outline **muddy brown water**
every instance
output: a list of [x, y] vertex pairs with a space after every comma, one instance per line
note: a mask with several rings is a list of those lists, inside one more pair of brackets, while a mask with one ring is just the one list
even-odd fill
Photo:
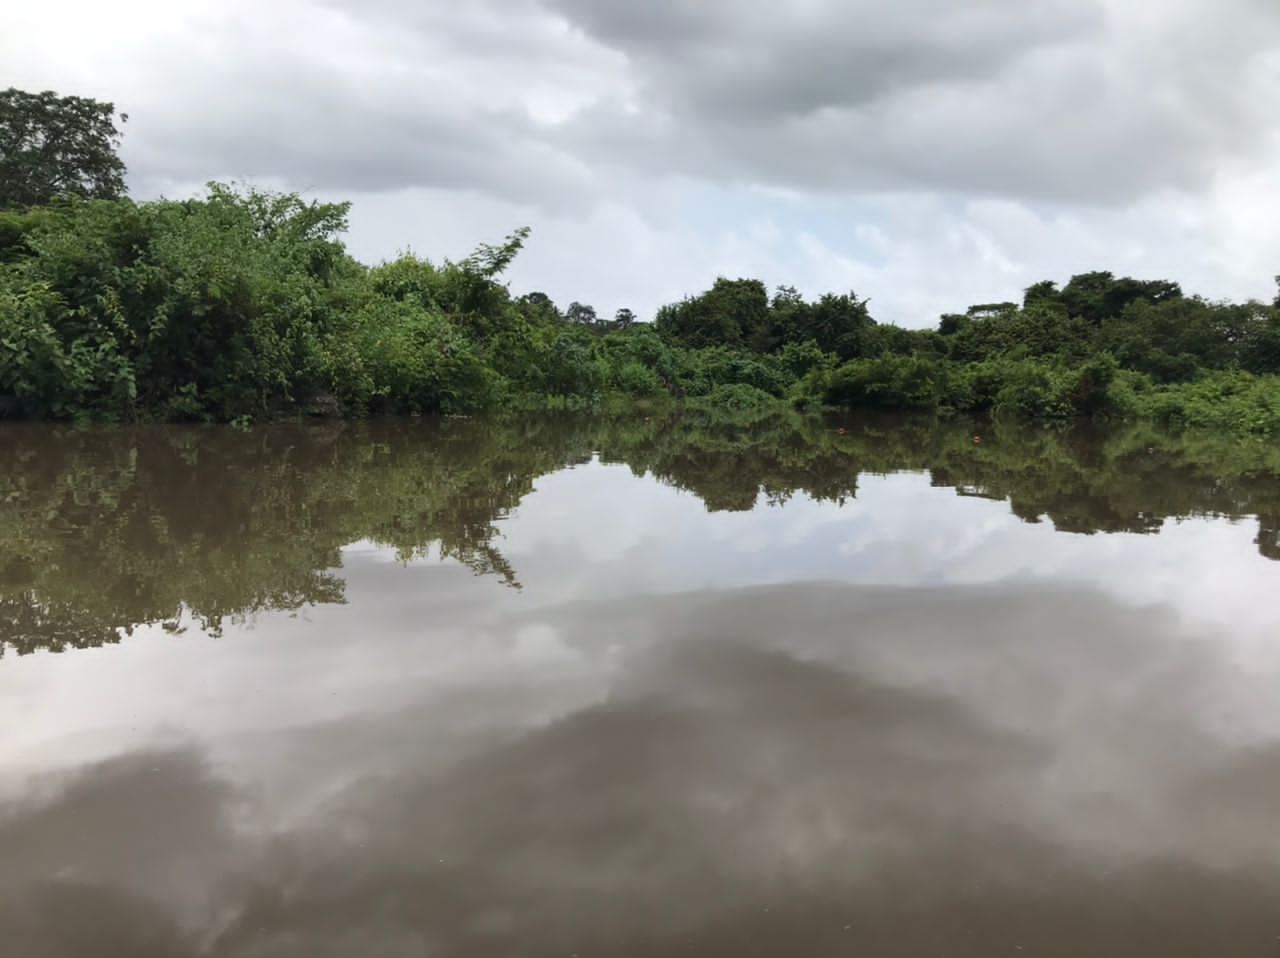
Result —
[[20, 958], [51, 956], [590, 956], [595, 955], [1280, 956], [1280, 455], [1271, 445], [1137, 430], [1048, 430], [955, 421], [769, 418], [754, 422], [543, 417], [218, 429], [1, 427], [0, 446], [0, 952]]

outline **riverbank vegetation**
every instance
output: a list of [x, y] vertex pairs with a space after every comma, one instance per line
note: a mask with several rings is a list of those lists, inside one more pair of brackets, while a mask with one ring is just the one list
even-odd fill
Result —
[[[542, 292], [512, 293], [502, 277], [529, 237], [524, 228], [459, 260], [429, 261], [410, 252], [371, 267], [353, 260], [341, 242], [348, 206], [215, 183], [195, 199], [137, 202], [125, 197], [110, 104], [9, 91], [0, 98], [0, 417], [51, 419], [249, 421], [303, 414], [358, 416], [386, 413], [470, 413], [495, 408], [702, 404], [737, 412], [778, 404], [999, 414], [1042, 419], [1093, 417], [1144, 419], [1237, 432], [1280, 433], [1280, 302], [1217, 303], [1187, 294], [1174, 282], [1089, 273], [1029, 287], [1018, 302], [982, 304], [942, 317], [932, 329], [907, 329], [874, 321], [866, 301], [849, 292], [806, 299], [789, 286], [770, 290], [759, 280], [719, 278], [705, 291], [662, 308], [650, 323], [624, 308], [605, 320], [582, 302], [560, 307]], [[85, 155], [33, 147], [63, 137]]]

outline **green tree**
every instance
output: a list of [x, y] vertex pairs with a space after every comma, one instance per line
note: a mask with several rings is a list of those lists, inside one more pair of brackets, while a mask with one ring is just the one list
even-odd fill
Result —
[[586, 326], [594, 325], [598, 320], [596, 310], [592, 306], [574, 301], [566, 309], [565, 317], [571, 323]]
[[1046, 302], [1056, 302], [1059, 294], [1056, 282], [1045, 280], [1034, 284], [1024, 290], [1024, 296], [1023, 303], [1024, 307], [1029, 307], [1035, 303]]
[[878, 351], [869, 336], [876, 325], [867, 308], [867, 300], [858, 298], [854, 293], [840, 295], [827, 293], [806, 310], [798, 339], [815, 341], [823, 351], [836, 353], [844, 360]]
[[533, 321], [547, 323], [558, 321], [564, 318], [552, 299], [546, 293], [539, 291], [533, 291], [523, 295], [516, 300], [516, 305], [526, 317]]
[[[0, 92], [0, 209], [23, 209], [71, 196], [109, 200], [123, 195], [125, 166], [117, 154], [121, 135], [115, 124], [114, 104], [76, 96], [62, 97], [51, 91], [31, 93], [11, 88]], [[128, 115], [120, 114], [120, 123], [125, 123]]]
[[762, 282], [752, 279], [730, 279], [718, 277], [710, 290], [677, 303], [662, 307], [656, 318], [657, 329], [668, 341], [690, 347], [723, 346], [755, 349], [763, 352], [770, 347], [771, 323], [768, 294]]
[[1140, 301], [1156, 304], [1181, 298], [1183, 294], [1178, 283], [1162, 280], [1143, 281], [1127, 277], [1116, 278], [1106, 270], [1074, 275], [1056, 297], [1056, 301], [1067, 307], [1070, 314], [1079, 317], [1096, 326], [1109, 317], [1119, 316], [1130, 303]]

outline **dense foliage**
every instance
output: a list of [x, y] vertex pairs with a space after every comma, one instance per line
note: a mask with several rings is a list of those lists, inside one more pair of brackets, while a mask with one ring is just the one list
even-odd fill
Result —
[[1176, 284], [1090, 274], [1028, 288], [1023, 304], [988, 304], [943, 317], [936, 330], [911, 330], [877, 323], [857, 296], [828, 294], [810, 302], [788, 287], [769, 295], [760, 281], [719, 279], [707, 292], [661, 309], [654, 323], [639, 323], [628, 309], [607, 321], [579, 302], [562, 311], [543, 293], [513, 296], [500, 278], [527, 238], [525, 229], [460, 261], [434, 263], [409, 253], [369, 268], [348, 256], [340, 240], [347, 207], [214, 184], [201, 198], [182, 201], [78, 200], [0, 213], [0, 412], [19, 417], [235, 421], [301, 413], [468, 412], [501, 405], [592, 406], [616, 397], [653, 403], [699, 398], [739, 408], [782, 400], [808, 405], [1002, 412], [1037, 418], [1088, 416], [1142, 417], [1235, 430], [1280, 432], [1280, 310], [1273, 304], [1216, 303], [1183, 294]]
[[69, 196], [113, 198], [123, 195], [125, 166], [117, 154], [120, 137], [113, 104], [75, 96], [61, 97], [50, 91], [31, 93], [12, 88], [0, 91], [0, 209], [26, 208]]
[[708, 290], [662, 308], [650, 324], [623, 307], [610, 320], [576, 300], [562, 310], [542, 292], [513, 297], [501, 277], [529, 236], [525, 228], [458, 261], [432, 262], [409, 253], [371, 268], [352, 259], [341, 242], [348, 206], [214, 184], [199, 198], [138, 203], [123, 197], [114, 106], [87, 99], [9, 90], [0, 94], [0, 417], [241, 421], [295, 414], [456, 413], [510, 405], [571, 407], [697, 400], [737, 411], [786, 400], [797, 405], [1008, 413], [1031, 418], [1133, 417], [1239, 431], [1280, 432], [1280, 303], [1219, 303], [1188, 295], [1174, 282], [1089, 273], [1028, 287], [1021, 302], [990, 303], [941, 317], [936, 329], [911, 330], [875, 322], [864, 300], [849, 292], [807, 300], [789, 286], [769, 292], [760, 280], [718, 278]]

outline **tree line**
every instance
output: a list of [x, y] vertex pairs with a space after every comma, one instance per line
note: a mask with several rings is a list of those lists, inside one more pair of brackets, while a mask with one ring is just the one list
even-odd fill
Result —
[[25, 418], [245, 421], [300, 414], [463, 413], [495, 408], [689, 402], [730, 410], [787, 402], [797, 405], [1003, 413], [1036, 418], [1098, 417], [1145, 418], [1238, 431], [1280, 432], [1280, 302], [1220, 303], [1185, 293], [1177, 283], [1092, 272], [1028, 287], [1019, 301], [980, 304], [941, 317], [933, 329], [908, 329], [875, 321], [866, 300], [849, 291], [807, 299], [789, 286], [770, 291], [759, 279], [719, 277], [707, 290], [661, 308], [650, 323], [624, 308], [608, 319], [580, 301], [561, 308], [542, 292], [514, 295], [502, 277], [529, 237], [527, 228], [459, 259], [434, 262], [411, 253], [371, 266], [355, 261], [342, 244], [349, 206], [216, 183], [194, 199], [137, 202], [126, 196], [113, 104], [11, 89], [0, 94], [0, 415]]

